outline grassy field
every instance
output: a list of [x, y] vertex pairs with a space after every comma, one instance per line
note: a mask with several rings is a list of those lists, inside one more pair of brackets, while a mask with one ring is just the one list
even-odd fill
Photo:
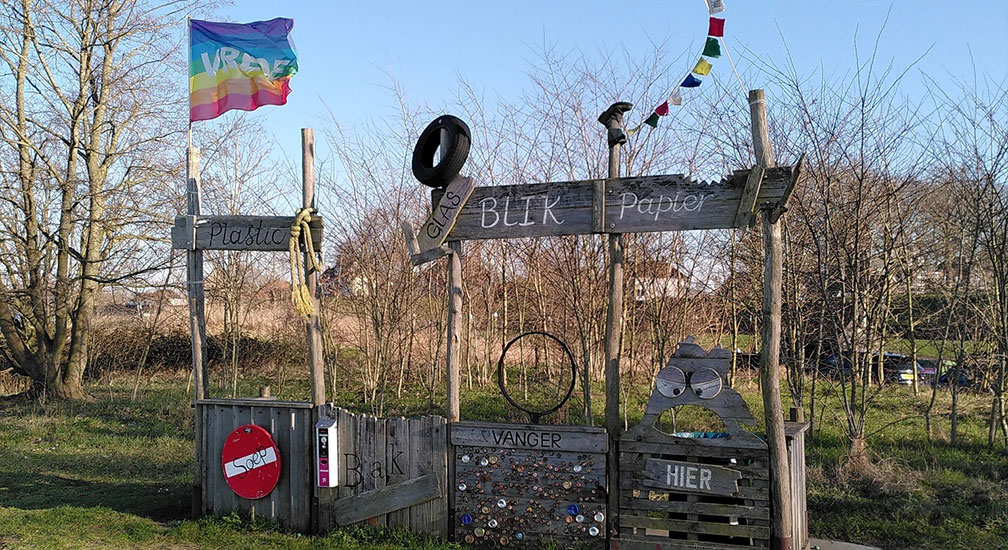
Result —
[[[130, 402], [131, 377], [123, 375], [92, 383], [88, 389], [96, 399], [85, 403], [32, 402], [0, 399], [0, 549], [55, 548], [218, 548], [232, 550], [247, 548], [414, 548], [445, 549], [457, 546], [404, 533], [361, 529], [343, 530], [320, 538], [280, 532], [265, 524], [238, 517], [188, 520], [192, 454], [192, 416], [185, 376], [160, 373], [146, 380], [137, 402]], [[879, 395], [870, 421], [873, 430], [900, 418], [904, 419], [870, 438], [874, 466], [867, 472], [852, 472], [846, 465], [847, 442], [839, 428], [835, 399], [827, 389], [821, 397], [828, 406], [822, 428], [808, 446], [810, 532], [815, 536], [872, 544], [888, 549], [1008, 548], [1008, 459], [1002, 451], [987, 450], [984, 420], [989, 410], [989, 397], [966, 393], [961, 402], [963, 413], [959, 445], [951, 447], [943, 435], [928, 443], [921, 416], [927, 397], [915, 397], [908, 388], [888, 387]], [[509, 418], [502, 399], [496, 394], [467, 391], [462, 399], [464, 418]], [[429, 412], [432, 407], [423, 395], [412, 394], [386, 406], [386, 413]], [[745, 379], [739, 385], [757, 418], [761, 417], [757, 388]], [[263, 380], [246, 374], [238, 393], [249, 396]], [[339, 403], [362, 410], [355, 393], [337, 396]], [[679, 421], [701, 429], [709, 419], [687, 415]], [[640, 416], [640, 402], [627, 405], [631, 424]], [[307, 387], [290, 385], [284, 397], [298, 397]], [[943, 415], [938, 428], [947, 433], [948, 421]], [[938, 405], [947, 412], [947, 396]], [[601, 396], [592, 405], [601, 412]]]

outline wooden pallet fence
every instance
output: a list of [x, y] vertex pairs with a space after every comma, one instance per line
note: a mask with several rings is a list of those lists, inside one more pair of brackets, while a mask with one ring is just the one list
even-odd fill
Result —
[[447, 493], [447, 442], [445, 417], [427, 416], [411, 418], [380, 418], [368, 415], [357, 415], [330, 404], [319, 408], [319, 418], [335, 419], [333, 449], [337, 487], [314, 487], [318, 498], [318, 528], [321, 533], [341, 526], [364, 522], [371, 525], [403, 528], [415, 532], [446, 536], [448, 512]]
[[[252, 516], [276, 523], [284, 529], [300, 532], [308, 532], [310, 527], [313, 474], [312, 408], [310, 403], [273, 401], [254, 399], [201, 399], [196, 401], [195, 415], [204, 428], [201, 433], [200, 450], [197, 457], [202, 478], [202, 513], [223, 516], [235, 512], [246, 517]], [[234, 429], [247, 424], [256, 424], [271, 434], [280, 452], [281, 470], [279, 481], [273, 491], [262, 498], [251, 500], [240, 497], [229, 487], [224, 476], [221, 459], [222, 449], [227, 438]]]

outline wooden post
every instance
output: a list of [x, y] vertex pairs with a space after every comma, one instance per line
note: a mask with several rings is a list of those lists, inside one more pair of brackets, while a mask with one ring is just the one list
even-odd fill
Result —
[[[607, 251], [609, 267], [609, 293], [604, 340], [605, 364], [605, 424], [608, 435], [607, 472], [607, 538], [615, 537], [619, 519], [619, 490], [618, 443], [622, 428], [619, 406], [620, 398], [620, 372], [621, 332], [623, 312], [623, 275], [624, 251], [622, 234], [609, 234]], [[610, 106], [599, 118], [599, 122], [606, 126], [609, 151], [608, 177], [612, 179], [620, 177], [620, 146], [627, 141], [622, 129], [623, 113], [632, 109], [631, 103], [619, 102]], [[605, 219], [604, 204], [593, 204], [596, 219]], [[605, 197], [606, 189], [596, 190], [595, 201]]]
[[446, 416], [449, 424], [460, 421], [460, 400], [459, 396], [460, 376], [460, 336], [462, 301], [461, 241], [451, 241], [447, 243], [450, 250], [449, 259], [448, 284], [449, 288], [449, 305], [447, 324], [447, 347], [446, 351], [447, 381], [447, 405]]
[[[209, 394], [207, 382], [208, 374], [206, 331], [204, 301], [204, 285], [203, 252], [195, 248], [195, 239], [187, 254], [187, 293], [189, 305], [193, 377], [194, 408], [197, 401], [208, 398]], [[203, 451], [203, 426], [199, 408], [195, 408], [194, 423], [195, 470], [192, 491], [191, 512], [194, 519], [202, 516], [202, 490], [206, 461]], [[198, 148], [188, 147], [187, 152], [187, 212], [189, 216], [187, 227], [193, 228], [196, 221], [201, 212], [200, 181], [200, 152]]]
[[[767, 430], [767, 439], [769, 450], [771, 502], [771, 550], [791, 550], [793, 525], [791, 502], [790, 474], [784, 430], [779, 375], [779, 355], [781, 339], [782, 265], [782, 241], [780, 221], [770, 221], [774, 204], [762, 209], [761, 216], [765, 254], [760, 371], [760, 378]], [[758, 166], [765, 168], [775, 167], [769, 138], [765, 97], [764, 90], [751, 90], [748, 97], [750, 108], [754, 151]]]
[[[312, 404], [317, 407], [325, 403], [324, 362], [321, 325], [319, 313], [320, 309], [317, 281], [318, 273], [314, 270], [312, 259], [305, 255], [304, 261], [305, 283], [312, 297], [313, 307], [315, 312], [305, 323], [306, 337], [311, 378]], [[314, 208], [315, 204], [314, 195], [314, 139], [313, 128], [302, 128], [302, 148], [303, 208]]]

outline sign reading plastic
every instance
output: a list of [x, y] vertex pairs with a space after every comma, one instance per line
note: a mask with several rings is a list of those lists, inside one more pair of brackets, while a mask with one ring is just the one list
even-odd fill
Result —
[[281, 470], [280, 452], [269, 432], [253, 423], [236, 428], [230, 433], [222, 448], [222, 468], [227, 484], [238, 496], [248, 499], [257, 499], [268, 495], [278, 483]]

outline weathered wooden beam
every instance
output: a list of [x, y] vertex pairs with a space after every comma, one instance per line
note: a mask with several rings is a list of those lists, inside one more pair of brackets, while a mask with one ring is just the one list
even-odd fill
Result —
[[[201, 250], [185, 247], [187, 251], [187, 292], [189, 307], [193, 379], [194, 403], [209, 396], [207, 380], [208, 371], [206, 331], [204, 300], [204, 281], [203, 254]], [[192, 514], [195, 519], [203, 516], [203, 484], [206, 477], [207, 459], [202, 448], [205, 427], [199, 415], [196, 414], [194, 423], [195, 453], [193, 490], [192, 497]], [[200, 166], [200, 150], [190, 146], [187, 150], [187, 217], [190, 221], [199, 216], [201, 209]]]
[[[171, 230], [172, 248], [191, 250], [237, 250], [260, 251], [287, 251], [289, 246], [290, 228], [296, 218], [292, 216], [203, 216], [202, 215], [177, 216]], [[316, 250], [321, 250], [323, 235], [323, 222], [321, 216], [313, 216], [309, 223], [313, 244]]]
[[558, 451], [592, 453], [603, 453], [607, 451], [606, 432], [603, 428], [580, 426], [513, 424], [501, 424], [482, 422], [456, 422], [450, 429], [450, 443], [455, 446], [466, 446], [489, 447], [505, 449], [524, 449], [548, 451]]
[[787, 209], [786, 205], [792, 194], [804, 165], [806, 155], [803, 151], [797, 163], [794, 167], [787, 187], [782, 197], [770, 213], [770, 219], [771, 223], [776, 223]]
[[334, 501], [328, 511], [328, 522], [337, 525], [347, 525], [369, 519], [376, 516], [403, 509], [442, 497], [441, 485], [436, 474], [430, 474], [362, 493], [349, 498]]
[[753, 219], [754, 211], [765, 171], [764, 167], [757, 165], [750, 170], [746, 183], [734, 220], [734, 227], [741, 228], [748, 227]]
[[[733, 228], [750, 171], [746, 170], [734, 174], [717, 183], [698, 182], [681, 175], [666, 175], [606, 179], [604, 199], [600, 209], [595, 198], [603, 180], [522, 184], [498, 186], [476, 186], [469, 199], [461, 209], [447, 240], [493, 239], [607, 233], [621, 233]], [[791, 176], [790, 168], [772, 168], [765, 171], [753, 204], [756, 209], [765, 204], [776, 204], [783, 195]], [[603, 219], [602, 227], [598, 226], [598, 219]]]
[[[318, 274], [313, 267], [313, 258], [308, 257], [307, 249], [304, 254], [304, 280], [310, 294], [314, 312], [305, 322], [306, 339], [311, 380], [312, 403], [317, 407], [325, 404], [324, 359], [321, 322], [319, 314], [320, 309], [319, 292], [317, 281]], [[302, 208], [315, 208], [314, 185], [314, 139], [313, 128], [302, 128], [302, 175], [303, 181]], [[316, 250], [321, 250], [320, 244]]]
[[[779, 357], [781, 338], [782, 266], [782, 239], [780, 223], [771, 221], [769, 207], [762, 210], [762, 225], [765, 255], [763, 293], [760, 377], [766, 424], [770, 471], [771, 525], [771, 550], [793, 550], [793, 522], [791, 502], [791, 490], [784, 424], [783, 409], [780, 396]], [[758, 166], [769, 167], [774, 165], [769, 137], [764, 90], [752, 90], [749, 94], [749, 100], [754, 148]]]

